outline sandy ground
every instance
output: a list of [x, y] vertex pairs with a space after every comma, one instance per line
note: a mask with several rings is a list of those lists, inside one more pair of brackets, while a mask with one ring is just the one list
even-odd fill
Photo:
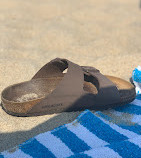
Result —
[[[117, 76], [129, 80], [133, 69], [141, 63], [141, 9], [139, 0], [69, 0], [5, 0], [0, 2], [0, 92], [6, 87], [12, 84], [27, 80], [29, 80], [40, 67], [52, 59], [57, 57], [61, 57], [69, 59], [82, 65], [94, 66], [102, 71], [102, 73]], [[0, 151], [13, 147], [38, 134], [52, 129], [58, 126], [73, 120], [78, 116], [80, 112], [55, 114], [51, 115], [27, 118], [14, 117], [7, 114], [0, 108]]]

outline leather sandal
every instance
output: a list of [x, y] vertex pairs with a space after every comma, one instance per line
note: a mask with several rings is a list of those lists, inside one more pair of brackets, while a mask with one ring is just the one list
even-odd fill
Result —
[[[16, 116], [35, 116], [49, 114], [64, 112], [75, 111], [80, 111], [86, 109], [100, 110], [104, 110], [108, 108], [111, 108], [125, 104], [133, 101], [136, 95], [134, 86], [128, 82], [122, 79], [116, 77], [110, 76], [105, 76], [101, 74], [99, 70], [95, 69], [94, 67], [90, 67], [80, 66], [66, 59], [56, 58], [45, 65], [37, 72], [31, 80], [10, 86], [3, 90], [1, 98], [2, 98], [2, 108], [9, 114]], [[67, 68], [67, 74], [62, 72]]]

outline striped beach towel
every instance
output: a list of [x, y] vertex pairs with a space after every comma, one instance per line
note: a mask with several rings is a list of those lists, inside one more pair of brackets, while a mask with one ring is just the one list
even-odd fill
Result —
[[13, 149], [0, 153], [0, 158], [141, 158], [141, 94], [138, 94], [135, 100], [129, 104], [113, 109], [103, 111], [103, 112], [98, 111], [93, 113], [88, 110], [86, 110], [79, 115], [72, 123], [66, 124], [55, 129], [54, 130], [43, 133], [40, 134], [18, 146]]
[[0, 158], [61, 158], [65, 157], [74, 158], [85, 158], [89, 157], [96, 158], [141, 158], [141, 95], [138, 95], [134, 101], [129, 104], [112, 110], [108, 110], [103, 112], [95, 112], [94, 114], [88, 110], [84, 111], [78, 118], [71, 123], [61, 126], [51, 131], [40, 134], [35, 137], [16, 147], [16, 148], [9, 151], [5, 151], [1, 153]]

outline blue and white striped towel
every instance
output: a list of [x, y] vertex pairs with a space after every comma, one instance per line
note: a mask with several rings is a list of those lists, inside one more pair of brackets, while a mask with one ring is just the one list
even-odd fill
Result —
[[35, 137], [16, 147], [8, 151], [5, 151], [0, 154], [0, 158], [61, 158], [92, 158], [141, 158], [141, 95], [137, 95], [136, 99], [132, 103], [110, 110], [106, 110], [102, 112], [98, 112], [92, 113], [88, 110], [86, 110], [77, 118], [72, 123], [66, 124], [55, 129], [51, 131], [40, 134]]
[[117, 108], [113, 110], [109, 110], [104, 112], [98, 112], [92, 113], [88, 110], [84, 111], [76, 120], [71, 123], [61, 126], [51, 131], [40, 134], [15, 148], [15, 151], [11, 152], [7, 151], [2, 152], [0, 158], [33, 158], [51, 158], [58, 157], [56, 158], [71, 157], [76, 157], [81, 158], [79, 157], [109, 158], [131, 158], [129, 157], [136, 158], [141, 158], [141, 95], [138, 95], [136, 99], [131, 103], [127, 105]]

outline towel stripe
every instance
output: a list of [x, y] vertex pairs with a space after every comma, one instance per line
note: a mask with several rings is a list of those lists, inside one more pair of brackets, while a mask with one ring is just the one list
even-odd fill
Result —
[[136, 123], [140, 125], [141, 125], [141, 115], [133, 115], [132, 118], [133, 116], [132, 121], [132, 122]]
[[109, 147], [115, 151], [119, 153], [120, 156], [121, 154], [122, 158], [140, 158], [141, 156], [141, 148], [138, 148], [140, 147], [128, 141], [122, 141], [118, 143], [114, 143], [108, 146]]
[[83, 152], [85, 153], [78, 153], [73, 156], [69, 157], [70, 158], [111, 158], [109, 157], [114, 158], [122, 158], [119, 154], [110, 148], [106, 147], [102, 147], [100, 148], [93, 149]]
[[134, 145], [138, 145], [141, 149], [141, 136], [131, 139], [129, 139], [130, 142], [136, 144]]
[[73, 155], [73, 153], [61, 140], [52, 134], [50, 133], [52, 132], [47, 132], [42, 134], [41, 134], [35, 137], [39, 142], [47, 148], [58, 158], [63, 158], [65, 155], [65, 157], [69, 157], [69, 156]]
[[[19, 149], [15, 150], [17, 151], [11, 152], [7, 152], [9, 151], [3, 152], [2, 153], [4, 157], [2, 158], [33, 158], [31, 156], [26, 154], [22, 151]], [[1, 157], [0, 156], [0, 158], [1, 158]]]
[[[141, 115], [137, 115], [133, 114], [135, 115], [130, 114], [128, 115], [131, 115], [131, 119], [130, 120], [132, 123], [136, 123], [140, 125], [141, 125]], [[128, 113], [120, 112], [115, 110], [111, 110], [110, 113], [114, 115], [122, 117], [123, 116], [127, 114]], [[127, 122], [129, 119], [127, 117]], [[110, 117], [110, 116], [109, 115], [109, 117]], [[123, 121], [124, 121], [124, 120], [123, 119]]]
[[106, 124], [110, 126], [111, 128], [115, 130], [119, 133], [127, 137], [127, 140], [129, 138], [138, 137], [139, 135], [133, 132], [126, 129], [124, 129], [117, 125], [111, 122], [110, 123], [108, 119], [109, 117], [108, 116], [103, 114], [104, 113], [99, 112], [97, 113], [100, 117], [99, 118]]
[[118, 107], [114, 109], [120, 112], [123, 112], [131, 114], [141, 115], [141, 107], [139, 106], [137, 106], [133, 104], [126, 104], [126, 105], [119, 107]]
[[76, 153], [81, 152], [85, 150], [89, 150], [90, 148], [85, 142], [78, 138], [75, 134], [70, 131], [65, 127], [64, 126], [58, 130], [52, 131], [52, 134], [59, 138], [70, 148], [72, 152]]
[[112, 143], [114, 141], [121, 141], [127, 139], [127, 137], [119, 133], [113, 129], [107, 124], [106, 124], [101, 120], [90, 112], [86, 112], [88, 113], [84, 115], [88, 115], [87, 116], [80, 118], [79, 122], [90, 131], [98, 137], [103, 140], [109, 143]]
[[[117, 124], [118, 125], [113, 124], [114, 126], [118, 126], [122, 128], [133, 132], [140, 135], [141, 134], [140, 130], [141, 132], [141, 126], [137, 124], [134, 124], [134, 127], [133, 125], [131, 126], [127, 125], [129, 126], [120, 124], [119, 125]], [[109, 120], [111, 125], [112, 123], [111, 124], [112, 118], [107, 115], [104, 114], [100, 112], [98, 114], [103, 118], [107, 120], [108, 120], [109, 123]], [[139, 136], [137, 135], [133, 136], [135, 137]], [[103, 121], [104, 121], [104, 120], [103, 119]], [[127, 132], [126, 131], [126, 133], [127, 133]]]
[[47, 157], [51, 158], [55, 158], [55, 156], [45, 147], [41, 144], [35, 139], [31, 139], [33, 140], [28, 143], [27, 141], [26, 143], [22, 145], [20, 149], [25, 153], [35, 158], [49, 158]]
[[108, 143], [103, 140], [99, 138], [95, 135], [82, 125], [81, 124], [77, 122], [77, 124], [73, 125], [74, 124], [70, 124], [66, 125], [67, 129], [74, 133], [77, 137], [84, 141], [86, 144], [92, 148], [100, 147], [101, 146], [107, 145], [110, 143]]
[[136, 98], [136, 99], [141, 100], [141, 95], [137, 95]]
[[135, 133], [139, 134], [140, 136], [141, 132], [141, 126], [137, 124], [134, 124], [134, 127], [133, 125], [131, 126], [121, 125], [117, 125], [124, 129], [126, 129]]
[[138, 105], [136, 106], [141, 106], [141, 100], [137, 99], [136, 99], [130, 103], [128, 104]]
[[85, 152], [83, 152], [89, 156], [91, 156], [93, 158], [122, 158], [118, 153], [111, 149], [107, 147], [103, 147], [99, 148], [93, 149]]
[[93, 158], [83, 153], [78, 154], [80, 153], [76, 154], [68, 158]]

